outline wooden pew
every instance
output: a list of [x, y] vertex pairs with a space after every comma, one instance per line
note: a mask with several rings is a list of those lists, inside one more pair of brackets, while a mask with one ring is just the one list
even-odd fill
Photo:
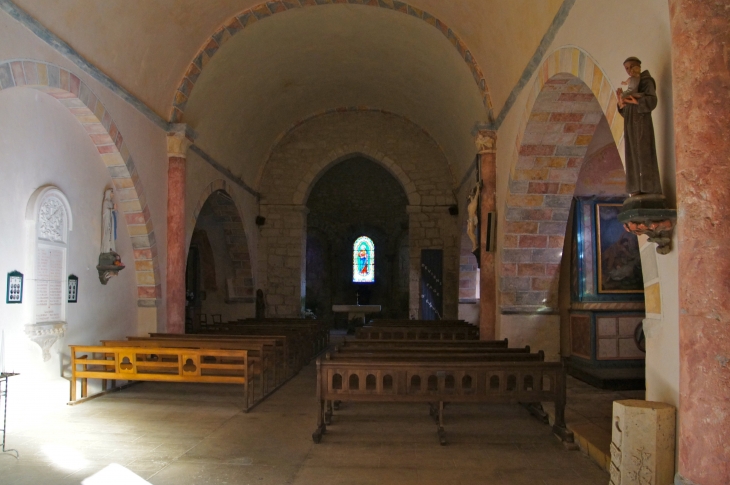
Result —
[[213, 342], [218, 342], [225, 346], [225, 342], [238, 341], [261, 343], [272, 346], [275, 354], [275, 360], [278, 364], [277, 371], [277, 375], [282, 382], [296, 373], [297, 369], [291, 366], [291, 360], [289, 356], [289, 347], [287, 337], [282, 335], [250, 335], [200, 334], [181, 334], [159, 333], [149, 333], [149, 337], [128, 337], [129, 340], [143, 339], [147, 338], [156, 339], [192, 341], [201, 340]]
[[[280, 379], [284, 376], [277, 376], [277, 363], [273, 347], [264, 343], [239, 340], [218, 341], [203, 339], [174, 339], [142, 337], [128, 337], [128, 340], [102, 340], [101, 345], [111, 347], [154, 347], [177, 348], [220, 349], [240, 349], [248, 351], [248, 357], [254, 371], [250, 378], [249, 385], [253, 387], [252, 394], [255, 402], [260, 401], [281, 383], [276, 377]], [[259, 395], [255, 395], [258, 389]]]
[[365, 326], [356, 329], [356, 339], [382, 340], [478, 340], [478, 328], [473, 326], [438, 326], [434, 325], [412, 326], [407, 325], [405, 326], [385, 326], [381, 327]]
[[326, 320], [291, 318], [266, 318], [264, 319], [248, 319], [238, 320], [235, 322], [251, 325], [265, 325], [269, 324], [278, 325], [297, 324], [314, 327], [317, 340], [314, 351], [315, 355], [325, 349], [329, 343], [330, 331], [332, 325], [330, 321]]
[[376, 340], [354, 339], [346, 339], [340, 344], [340, 348], [350, 347], [367, 349], [368, 348], [438, 348], [446, 349], [451, 348], [459, 349], [464, 348], [485, 348], [508, 349], [508, 339], [498, 340], [394, 340]]
[[235, 337], [250, 336], [278, 336], [285, 337], [287, 342], [287, 350], [289, 361], [289, 367], [292, 372], [296, 373], [309, 362], [314, 355], [312, 352], [312, 343], [304, 329], [281, 326], [277, 328], [270, 326], [263, 326], [255, 325], [249, 326], [221, 325], [220, 326], [208, 327], [199, 333], [189, 334], [198, 337], [204, 335], [208, 335], [216, 337], [231, 336]]
[[356, 359], [344, 354], [328, 353], [317, 359], [317, 395], [319, 406], [317, 428], [312, 436], [314, 442], [319, 443], [326, 430], [326, 422], [331, 411], [326, 404], [333, 401], [376, 402], [411, 402], [438, 403], [438, 423], [437, 432], [441, 445], [446, 443], [443, 419], [443, 402], [458, 403], [526, 403], [555, 402], [556, 416], [553, 431], [565, 441], [572, 442], [572, 433], [565, 428], [564, 413], [566, 396], [565, 387], [565, 368], [559, 363], [536, 361], [466, 361], [458, 357], [439, 359]]
[[82, 398], [86, 397], [87, 379], [142, 381], [190, 382], [199, 383], [234, 383], [243, 385], [244, 411], [248, 411], [252, 402], [250, 392], [249, 379], [253, 370], [249, 361], [247, 350], [231, 349], [210, 349], [118, 346], [87, 346], [71, 345], [71, 380], [70, 401], [76, 401], [77, 380], [82, 379]]

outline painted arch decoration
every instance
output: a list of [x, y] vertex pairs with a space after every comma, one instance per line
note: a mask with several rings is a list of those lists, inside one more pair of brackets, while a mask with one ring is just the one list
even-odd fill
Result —
[[207, 39], [188, 67], [175, 93], [169, 117], [171, 123], [182, 123], [187, 102], [204, 68], [223, 44], [252, 24], [291, 9], [306, 8], [339, 3], [346, 3], [386, 9], [408, 15], [422, 20], [440, 31], [455, 48], [468, 67], [481, 94], [484, 106], [491, 118], [493, 107], [485, 77], [476, 60], [462, 39], [446, 24], [440, 19], [425, 11], [398, 0], [277, 0], [263, 2], [244, 11], [229, 19]]
[[353, 245], [353, 283], [375, 283], [375, 250], [373, 241], [365, 235], [357, 238]]
[[0, 61], [0, 90], [18, 87], [23, 87], [43, 92], [56, 99], [72, 113], [88, 134], [110, 174], [121, 211], [124, 217], [133, 247], [136, 273], [138, 305], [142, 307], [155, 307], [161, 295], [161, 287], [158, 278], [159, 271], [154, 229], [149, 208], [145, 200], [143, 186], [126, 142], [110, 113], [90, 88], [73, 73], [55, 65], [33, 60]]

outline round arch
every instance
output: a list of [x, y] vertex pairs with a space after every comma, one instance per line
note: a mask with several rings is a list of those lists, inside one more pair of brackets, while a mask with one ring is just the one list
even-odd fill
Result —
[[[234, 282], [235, 298], [250, 299], [254, 297], [254, 283], [253, 270], [247, 238], [240, 209], [230, 195], [233, 191], [231, 185], [223, 179], [218, 179], [211, 182], [201, 193], [192, 214], [190, 227], [194, 229], [204, 205], [209, 202], [214, 194], [219, 194], [224, 198], [231, 200], [229, 205], [215, 204], [210, 210], [223, 222], [227, 248], [232, 262], [235, 275]], [[189, 250], [193, 235], [192, 230], [187, 236], [188, 240], [186, 246]]]
[[559, 269], [571, 201], [586, 151], [598, 124], [605, 116], [617, 147], [623, 136], [623, 119], [617, 112], [615, 91], [604, 71], [588, 53], [574, 46], [567, 46], [556, 50], [543, 61], [531, 90], [522, 120], [516, 145], [518, 149], [511, 164], [508, 191], [504, 208], [505, 225], [501, 255], [500, 280], [500, 304], [502, 311], [539, 312], [557, 309]]
[[110, 114], [90, 88], [73, 73], [52, 64], [31, 60], [0, 61], [0, 76], [2, 89], [17, 87], [33, 89], [47, 94], [66, 107], [85, 129], [111, 176], [120, 210], [124, 215], [134, 250], [138, 305], [144, 307], [154, 307], [161, 296], [161, 286], [158, 278], [159, 270], [153, 225], [149, 209], [143, 196], [144, 190], [133, 160], [123, 136]]
[[361, 145], [347, 145], [333, 151], [318, 164], [312, 166], [302, 179], [293, 196], [292, 203], [296, 205], [305, 205], [312, 189], [320, 178], [331, 168], [341, 162], [357, 156], [361, 156], [370, 160], [381, 166], [399, 182], [407, 196], [409, 205], [419, 205], [422, 197], [417, 193], [415, 185], [404, 171], [392, 160], [385, 155], [363, 144]]
[[468, 67], [482, 96], [482, 101], [491, 120], [493, 108], [485, 77], [475, 58], [462, 39], [443, 21], [425, 11], [412, 6], [404, 2], [388, 0], [349, 0], [337, 2], [322, 2], [310, 0], [283, 0], [272, 2], [263, 2], [236, 15], [224, 22], [204, 43], [189, 65], [174, 95], [169, 118], [172, 123], [178, 123], [182, 121], [188, 99], [202, 71], [221, 46], [235, 35], [254, 23], [288, 10], [306, 7], [313, 7], [335, 3], [345, 3], [387, 9], [417, 18], [438, 29], [457, 51]]

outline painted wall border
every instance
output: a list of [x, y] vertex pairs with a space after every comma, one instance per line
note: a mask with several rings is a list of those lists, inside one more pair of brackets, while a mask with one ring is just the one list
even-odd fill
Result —
[[110, 114], [89, 87], [74, 74], [53, 64], [32, 60], [20, 59], [0, 62], [0, 90], [16, 87], [25, 87], [43, 92], [56, 99], [71, 112], [87, 133], [112, 177], [116, 199], [126, 222], [134, 253], [138, 300], [138, 307], [156, 307], [161, 291], [155, 234], [142, 183], [123, 136], [117, 127]]

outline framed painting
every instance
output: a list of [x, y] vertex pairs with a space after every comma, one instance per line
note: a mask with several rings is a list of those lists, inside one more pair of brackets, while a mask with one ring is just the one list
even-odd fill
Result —
[[595, 204], [595, 212], [597, 259], [597, 273], [598, 293], [642, 293], [644, 289], [638, 238], [624, 229], [623, 225], [617, 217], [622, 205], [617, 203], [599, 203]]

